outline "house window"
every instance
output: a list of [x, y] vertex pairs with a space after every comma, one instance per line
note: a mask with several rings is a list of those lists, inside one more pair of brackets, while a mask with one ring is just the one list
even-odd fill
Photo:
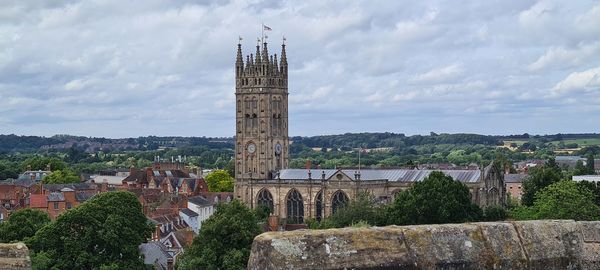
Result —
[[54, 210], [58, 210], [59, 208], [59, 203], [58, 202], [54, 202]]
[[66, 205], [67, 209], [71, 209], [72, 207], [72, 203], [71, 202], [67, 202]]

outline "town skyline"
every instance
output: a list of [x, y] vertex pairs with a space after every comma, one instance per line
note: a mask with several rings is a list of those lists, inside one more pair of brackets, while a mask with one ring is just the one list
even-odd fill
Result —
[[7, 134], [52, 136], [58, 134], [114, 138], [138, 137], [148, 135], [230, 137], [234, 135], [234, 66], [236, 45], [241, 34], [244, 55], [252, 53], [263, 23], [274, 30], [267, 32], [270, 51], [278, 51], [284, 35], [287, 39], [290, 83], [289, 128], [291, 136], [307, 136], [353, 132], [391, 132], [408, 134], [449, 133], [470, 133], [496, 135], [521, 134], [591, 133], [600, 115], [600, 36], [600, 5], [592, 1], [565, 3], [546, 1], [520, 1], [493, 3], [467, 2], [460, 13], [444, 3], [398, 3], [304, 4], [231, 1], [227, 3], [151, 1], [146, 7], [111, 0], [100, 4], [78, 1], [38, 4], [13, 1], [1, 20], [0, 33], [7, 37], [1, 46], [5, 48], [0, 61], [0, 133]]

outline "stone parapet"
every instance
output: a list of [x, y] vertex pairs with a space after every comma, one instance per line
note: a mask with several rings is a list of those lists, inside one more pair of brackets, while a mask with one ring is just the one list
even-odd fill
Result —
[[0, 244], [0, 270], [26, 270], [31, 269], [31, 263], [28, 249], [25, 244], [21, 243], [15, 243], [13, 244]]
[[254, 240], [247, 269], [600, 269], [600, 221], [544, 220], [534, 221], [492, 222], [457, 224], [447, 224], [334, 229], [324, 230], [304, 230], [285, 232], [270, 232], [259, 235]]

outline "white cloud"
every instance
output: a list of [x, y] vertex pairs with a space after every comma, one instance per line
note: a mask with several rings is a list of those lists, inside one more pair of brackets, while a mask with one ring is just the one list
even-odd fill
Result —
[[596, 58], [600, 53], [600, 41], [592, 44], [581, 44], [577, 48], [571, 49], [560, 47], [552, 47], [547, 50], [545, 54], [541, 56], [534, 62], [528, 66], [528, 70], [533, 71], [538, 71], [553, 66], [561, 68], [570, 67], [576, 67], [589, 61], [591, 57]]
[[552, 95], [563, 95], [571, 92], [578, 91], [582, 91], [587, 92], [592, 91], [596, 91], [600, 90], [600, 67], [595, 68], [580, 72], [574, 72], [570, 74], [563, 80], [556, 84], [552, 89]]
[[454, 64], [440, 68], [431, 70], [425, 73], [414, 76], [410, 81], [418, 83], [428, 83], [443, 82], [457, 77], [461, 75], [464, 71], [461, 65], [457, 64]]
[[[510, 132], [498, 125], [485, 129], [486, 124], [505, 116], [508, 110], [531, 115], [547, 117], [548, 113], [532, 114], [540, 108], [552, 108], [556, 111], [576, 113], [597, 106], [597, 67], [600, 60], [600, 4], [589, 0], [563, 1], [465, 1], [458, 10], [455, 3], [435, 2], [371, 1], [341, 2], [310, 0], [301, 2], [283, 1], [184, 1], [150, 0], [144, 2], [111, 0], [99, 1], [65, 0], [34, 1], [4, 0], [0, 13], [0, 106], [4, 123], [0, 132], [50, 135], [54, 132], [110, 136], [137, 136], [150, 134], [228, 136], [233, 134], [232, 112], [234, 104], [233, 65], [238, 34], [242, 36], [244, 54], [253, 53], [262, 21], [274, 29], [269, 34], [269, 51], [279, 54], [281, 37], [285, 35], [288, 41], [290, 108], [290, 135], [376, 130], [384, 123], [395, 123], [398, 116], [409, 117], [412, 125], [389, 125], [390, 131], [420, 133], [436, 130], [439, 125], [452, 122], [455, 129], [481, 127], [481, 132]], [[560, 114], [551, 125], [528, 125], [542, 132], [577, 124]], [[450, 117], [474, 117], [479, 112], [491, 118], [450, 121]], [[344, 126], [351, 114], [353, 125]], [[566, 97], [570, 102], [559, 102], [557, 97]], [[310, 130], [307, 126], [326, 128]]]

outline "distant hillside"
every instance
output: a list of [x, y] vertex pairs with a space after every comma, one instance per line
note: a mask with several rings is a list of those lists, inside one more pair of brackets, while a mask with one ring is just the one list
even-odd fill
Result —
[[[387, 148], [391, 147], [400, 148], [423, 145], [474, 145], [497, 146], [502, 145], [507, 141], [525, 142], [529, 141], [544, 142], [586, 142], [586, 144], [600, 144], [600, 133], [574, 134], [532, 135], [527, 134], [502, 136], [459, 133], [455, 134], [438, 134], [405, 136], [401, 133], [385, 133], [349, 133], [337, 135], [326, 135], [305, 137], [295, 136], [290, 138], [293, 143], [292, 148], [304, 147], [315, 148]], [[161, 137], [155, 136], [115, 139], [62, 135], [56, 135], [51, 137], [29, 136], [20, 136], [12, 135], [0, 135], [0, 153], [29, 152], [44, 152], [61, 151], [75, 147], [90, 153], [99, 151], [154, 150], [166, 148], [176, 148], [192, 146], [205, 146], [209, 148], [227, 148], [232, 149], [234, 145], [234, 137], [215, 138], [207, 137]]]
[[29, 136], [20, 136], [12, 135], [0, 135], [0, 153], [28, 152], [47, 151], [61, 151], [75, 147], [90, 153], [100, 151], [149, 150], [154, 150], [162, 148], [173, 148], [189, 146], [206, 146], [210, 148], [233, 148], [233, 138], [186, 137], [162, 137], [152, 136], [144, 137], [115, 139], [61, 135], [56, 135], [51, 137]]

